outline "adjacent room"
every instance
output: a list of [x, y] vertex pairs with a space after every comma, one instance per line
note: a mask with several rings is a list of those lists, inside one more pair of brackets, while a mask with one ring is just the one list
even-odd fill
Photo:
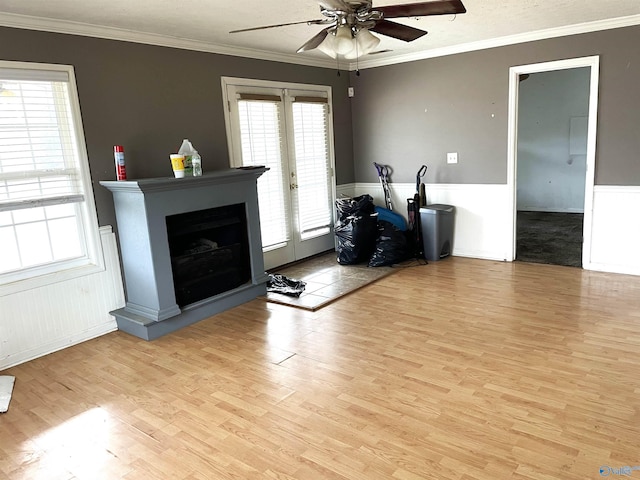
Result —
[[[0, 478], [16, 479], [497, 479], [577, 479], [639, 475], [640, 269], [640, 134], [639, 56], [640, 8], [637, 1], [502, 2], [498, 0], [370, 1], [326, 0], [179, 4], [93, 0], [83, 3], [24, 0], [0, 6]], [[406, 260], [381, 267], [340, 262], [340, 202], [369, 195], [381, 215], [412, 223], [412, 200], [435, 212], [450, 212], [452, 237], [437, 259], [425, 260], [426, 249]], [[297, 301], [270, 301], [265, 290], [273, 272], [284, 272], [306, 283]]]

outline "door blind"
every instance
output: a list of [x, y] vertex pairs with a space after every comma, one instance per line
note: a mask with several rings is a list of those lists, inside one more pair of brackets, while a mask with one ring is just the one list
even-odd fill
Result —
[[239, 97], [238, 104], [242, 158], [242, 166], [264, 165], [270, 169], [258, 179], [258, 189], [262, 240], [264, 249], [274, 248], [290, 240], [290, 220], [289, 211], [286, 207], [285, 192], [290, 186], [282, 165], [282, 104], [279, 98], [271, 99], [266, 99]]
[[328, 130], [327, 121], [327, 111], [328, 107], [326, 99], [316, 99], [297, 96], [292, 105], [294, 141], [295, 148], [297, 193], [300, 212], [299, 219], [299, 229], [302, 239], [327, 233], [332, 222], [331, 189], [331, 176], [327, 134]]

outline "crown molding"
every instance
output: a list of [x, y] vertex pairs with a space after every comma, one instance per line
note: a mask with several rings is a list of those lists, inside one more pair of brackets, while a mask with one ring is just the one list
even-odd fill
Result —
[[[359, 60], [359, 70], [363, 69], [402, 63], [480, 50], [565, 36], [567, 36], [638, 25], [640, 24], [640, 15], [629, 16], [583, 23], [535, 31], [526, 33], [494, 38], [486, 40], [446, 47], [433, 49], [381, 59], [371, 59]], [[355, 70], [355, 63], [349, 64], [349, 70]]]
[[[69, 21], [0, 12], [0, 26], [57, 33], [68, 34], [122, 41], [219, 54], [332, 69], [336, 68], [335, 60], [311, 58], [295, 54], [274, 53], [261, 50], [214, 44], [165, 35], [147, 33], [112, 27], [100, 26]], [[462, 53], [528, 42], [592, 32], [640, 25], [640, 15], [629, 16], [584, 23], [495, 38], [452, 46], [427, 50], [378, 59], [370, 57], [366, 59], [359, 59], [357, 66], [359, 70], [409, 62]], [[342, 63], [342, 67], [351, 71], [356, 71], [356, 62]]]
[[6, 13], [0, 13], [0, 26], [23, 29], [84, 36], [91, 37], [159, 46], [241, 57], [278, 62], [291, 63], [309, 66], [335, 69], [335, 60], [328, 59], [326, 60], [307, 57], [294, 54], [288, 54], [269, 52], [261, 50], [214, 44], [166, 35], [155, 34], [110, 27], [100, 26], [70, 21]]

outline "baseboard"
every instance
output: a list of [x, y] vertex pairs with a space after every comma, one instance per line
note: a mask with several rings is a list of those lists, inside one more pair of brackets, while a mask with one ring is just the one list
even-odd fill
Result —
[[87, 341], [117, 330], [115, 322], [103, 324], [82, 332], [74, 333], [73, 335], [62, 337], [47, 343], [41, 344], [34, 348], [21, 351], [4, 359], [0, 365], [0, 371], [64, 349], [71, 346]]
[[455, 248], [453, 253], [452, 251], [452, 256], [466, 258], [470, 258], [484, 260], [497, 261], [502, 262], [507, 261], [503, 257], [491, 255], [484, 251], [464, 251], [459, 249], [455, 250]]

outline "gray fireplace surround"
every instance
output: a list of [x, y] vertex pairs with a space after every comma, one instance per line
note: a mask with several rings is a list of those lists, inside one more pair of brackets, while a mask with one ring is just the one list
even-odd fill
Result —
[[[262, 167], [247, 169], [230, 169], [212, 172], [199, 177], [173, 178], [155, 178], [125, 181], [101, 181], [100, 184], [111, 191], [113, 195], [126, 292], [126, 307], [110, 312], [115, 317], [119, 329], [146, 340], [152, 340], [159, 337], [265, 294], [268, 277], [264, 270], [258, 206], [257, 180], [268, 168]], [[166, 220], [169, 216], [221, 207], [230, 205], [244, 205], [246, 220], [247, 248], [251, 273], [248, 282], [185, 306], [179, 306], [176, 300], [169, 239]]]

